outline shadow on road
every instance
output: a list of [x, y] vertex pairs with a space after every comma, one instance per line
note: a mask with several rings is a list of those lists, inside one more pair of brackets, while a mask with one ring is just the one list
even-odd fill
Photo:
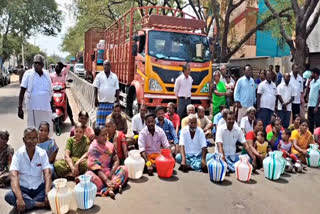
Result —
[[159, 177], [160, 180], [168, 182], [175, 182], [179, 180], [179, 178], [177, 176], [173, 175], [169, 178], [161, 178]]
[[129, 182], [132, 183], [144, 183], [148, 181], [150, 179], [148, 177], [144, 176], [140, 177], [142, 178], [136, 179], [130, 179]]
[[276, 183], [285, 184], [289, 183], [288, 180], [287, 180], [283, 178], [279, 178], [278, 180], [272, 180], [272, 182]]
[[88, 210], [83, 210], [77, 209], [76, 211], [72, 210], [67, 213], [70, 214], [75, 214], [80, 213], [78, 214], [85, 213], [92, 213], [90, 214], [98, 213], [101, 209], [99, 205], [94, 205], [93, 207]]
[[211, 181], [211, 182], [220, 186], [228, 186], [232, 185], [232, 182], [229, 180], [226, 179], [221, 182], [220, 183]]

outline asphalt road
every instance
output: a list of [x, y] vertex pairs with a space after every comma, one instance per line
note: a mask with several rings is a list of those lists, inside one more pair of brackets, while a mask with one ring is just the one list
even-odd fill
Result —
[[[320, 214], [320, 169], [312, 169], [308, 168], [308, 171], [302, 174], [286, 174], [276, 181], [270, 181], [266, 179], [261, 171], [252, 176], [251, 182], [247, 183], [243, 183], [235, 179], [234, 173], [227, 177], [224, 182], [220, 184], [212, 183], [209, 179], [209, 175], [196, 172], [183, 173], [177, 170], [172, 178], [168, 179], [160, 179], [156, 174], [152, 177], [145, 175], [140, 179], [136, 181], [130, 181], [122, 194], [116, 194], [116, 201], [109, 198], [97, 198], [96, 202], [94, 207], [87, 211], [75, 210], [70, 211], [69, 213], [174, 213], [222, 213], [226, 214], [230, 213], [275, 214], [297, 213]], [[27, 121], [20, 120], [17, 116], [17, 107], [19, 87], [17, 81], [13, 81], [12, 85], [0, 88], [0, 129], [7, 129], [11, 134], [9, 143], [17, 150], [23, 144], [22, 139], [23, 130]], [[58, 158], [63, 157], [63, 152], [70, 127], [69, 121], [64, 128], [64, 133], [60, 136], [55, 138], [60, 148]], [[8, 189], [0, 189], [0, 214], [10, 213], [14, 213], [11, 206], [7, 205], [3, 198]], [[37, 210], [29, 213], [52, 213], [47, 210]], [[71, 105], [76, 115], [78, 110], [71, 98]], [[74, 183], [70, 182], [68, 184], [70, 188], [74, 187]]]

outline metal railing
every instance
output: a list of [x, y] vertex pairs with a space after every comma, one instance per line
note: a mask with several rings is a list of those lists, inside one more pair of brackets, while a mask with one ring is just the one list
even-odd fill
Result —
[[70, 88], [73, 95], [81, 111], [82, 110], [87, 111], [89, 115], [89, 124], [93, 128], [96, 120], [96, 111], [94, 93], [94, 88], [92, 84], [74, 74], [74, 73], [69, 71], [68, 78], [68, 79], [72, 79], [74, 81], [70, 84]]

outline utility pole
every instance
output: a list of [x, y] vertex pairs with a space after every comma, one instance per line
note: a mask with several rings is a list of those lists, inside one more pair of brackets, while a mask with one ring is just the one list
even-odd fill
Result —
[[21, 51], [22, 55], [22, 65], [25, 66], [24, 55], [24, 45], [22, 40], [22, 51], [21, 49], [22, 53]]

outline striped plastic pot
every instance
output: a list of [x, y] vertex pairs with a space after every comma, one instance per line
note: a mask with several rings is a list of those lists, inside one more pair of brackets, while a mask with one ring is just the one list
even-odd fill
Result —
[[317, 144], [310, 144], [310, 148], [308, 150], [309, 157], [307, 158], [307, 162], [308, 166], [313, 167], [319, 167], [320, 165], [320, 152], [318, 148], [319, 148], [319, 145]]
[[208, 161], [207, 165], [209, 173], [210, 179], [212, 181], [217, 182], [221, 182], [224, 180], [226, 173], [227, 169], [227, 165], [226, 162], [221, 159], [221, 154], [217, 153], [215, 153], [212, 159]]
[[62, 178], [54, 180], [54, 185], [53, 189], [50, 190], [48, 194], [48, 198], [51, 209], [54, 214], [64, 214], [68, 212], [69, 211], [72, 200], [72, 193], [71, 191], [66, 184], [67, 184], [67, 179]]
[[263, 160], [263, 164], [264, 172], [265, 177], [271, 180], [275, 180], [279, 179], [282, 171], [282, 164], [279, 158], [276, 157], [276, 153], [272, 152], [269, 152], [269, 157], [268, 157]]
[[91, 182], [91, 176], [89, 175], [81, 175], [80, 177], [79, 175], [80, 183], [77, 184], [74, 190], [77, 204], [78, 208], [81, 209], [86, 210], [91, 208], [94, 204], [95, 198], [96, 198], [97, 188], [95, 184]]
[[240, 155], [239, 158], [240, 159], [239, 161], [235, 163], [235, 173], [238, 180], [243, 181], [249, 181], [251, 177], [253, 168], [249, 161], [249, 159], [247, 155]]
[[286, 160], [283, 156], [283, 152], [281, 151], [276, 150], [275, 152], [274, 150], [274, 152], [276, 156], [276, 159], [277, 157], [280, 161], [282, 166], [281, 170], [281, 174], [283, 174], [285, 171], [286, 164]]

